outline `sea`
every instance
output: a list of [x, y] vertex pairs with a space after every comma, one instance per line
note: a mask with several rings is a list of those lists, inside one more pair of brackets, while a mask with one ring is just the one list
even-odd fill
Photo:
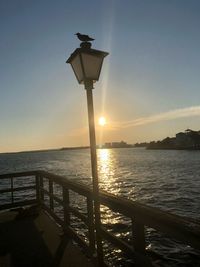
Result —
[[[101, 189], [113, 194], [176, 214], [187, 218], [200, 224], [200, 151], [168, 150], [147, 150], [144, 148], [118, 148], [114, 149], [97, 149], [98, 164], [99, 184]], [[75, 150], [54, 150], [39, 152], [4, 153], [0, 155], [0, 174], [34, 170], [43, 170], [64, 176], [67, 179], [80, 182], [86, 185], [92, 185], [91, 174], [90, 149], [77, 149]], [[200, 266], [200, 251], [194, 250], [189, 246], [183, 245], [152, 229], [146, 227], [146, 248], [153, 261], [155, 266], [179, 266], [183, 267], [190, 266]], [[102, 207], [102, 223], [114, 234], [129, 242], [131, 239], [131, 229], [128, 220], [121, 215]], [[109, 251], [110, 245], [105, 243], [105, 256], [112, 266], [131, 266], [132, 262], [124, 257], [120, 250], [114, 248]], [[81, 229], [74, 219], [75, 226], [81, 233]], [[81, 210], [81, 202], [77, 204]]]

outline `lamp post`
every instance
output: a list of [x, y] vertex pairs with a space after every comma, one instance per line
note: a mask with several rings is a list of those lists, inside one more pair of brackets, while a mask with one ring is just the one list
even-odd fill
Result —
[[72, 68], [79, 83], [79, 84], [83, 84], [86, 90], [87, 100], [88, 113], [89, 131], [90, 143], [91, 161], [92, 177], [94, 200], [95, 226], [96, 231], [97, 251], [98, 262], [99, 266], [103, 266], [103, 253], [101, 236], [100, 227], [101, 223], [100, 210], [99, 191], [98, 174], [97, 164], [96, 145], [95, 126], [94, 117], [93, 96], [92, 91], [94, 83], [99, 80], [99, 78], [103, 62], [103, 60], [108, 54], [107, 52], [96, 50], [91, 48], [91, 42], [85, 41], [80, 43], [80, 48], [78, 48], [74, 51], [66, 62], [67, 63], [71, 64]]

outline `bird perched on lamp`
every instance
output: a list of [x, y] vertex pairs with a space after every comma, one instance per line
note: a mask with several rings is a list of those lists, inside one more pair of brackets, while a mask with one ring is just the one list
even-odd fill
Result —
[[92, 38], [87, 35], [86, 35], [79, 33], [74, 34], [77, 35], [78, 39], [83, 42], [93, 41], [96, 40]]

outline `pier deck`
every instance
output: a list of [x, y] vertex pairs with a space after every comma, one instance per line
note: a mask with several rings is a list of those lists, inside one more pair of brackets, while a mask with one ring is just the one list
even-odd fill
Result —
[[93, 265], [75, 244], [72, 244], [71, 240], [62, 236], [62, 229], [43, 211], [39, 211], [35, 205], [34, 207], [23, 209], [17, 209], [0, 213], [0, 267], [10, 267], [8, 266], [17, 267], [48, 267], [52, 266], [67, 267], [77, 267], [81, 266], [86, 267], [92, 267]]

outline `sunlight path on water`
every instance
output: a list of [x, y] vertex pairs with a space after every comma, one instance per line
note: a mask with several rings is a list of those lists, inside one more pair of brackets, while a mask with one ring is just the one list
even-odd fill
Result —
[[99, 172], [100, 182], [102, 185], [102, 189], [106, 191], [114, 193], [118, 193], [117, 187], [113, 187], [113, 183], [114, 184], [117, 182], [115, 178], [116, 166], [117, 168], [115, 158], [113, 157], [112, 150], [108, 149], [101, 149], [99, 150], [98, 151], [98, 156]]
[[[109, 149], [99, 149], [98, 152], [98, 165], [100, 188], [107, 192], [109, 192], [115, 194], [119, 194], [120, 190], [120, 184], [118, 183], [117, 176], [117, 163], [113, 150]], [[113, 216], [113, 213], [108, 207], [101, 205], [102, 219], [103, 224], [110, 225], [119, 223], [121, 219], [121, 215], [119, 215]]]

